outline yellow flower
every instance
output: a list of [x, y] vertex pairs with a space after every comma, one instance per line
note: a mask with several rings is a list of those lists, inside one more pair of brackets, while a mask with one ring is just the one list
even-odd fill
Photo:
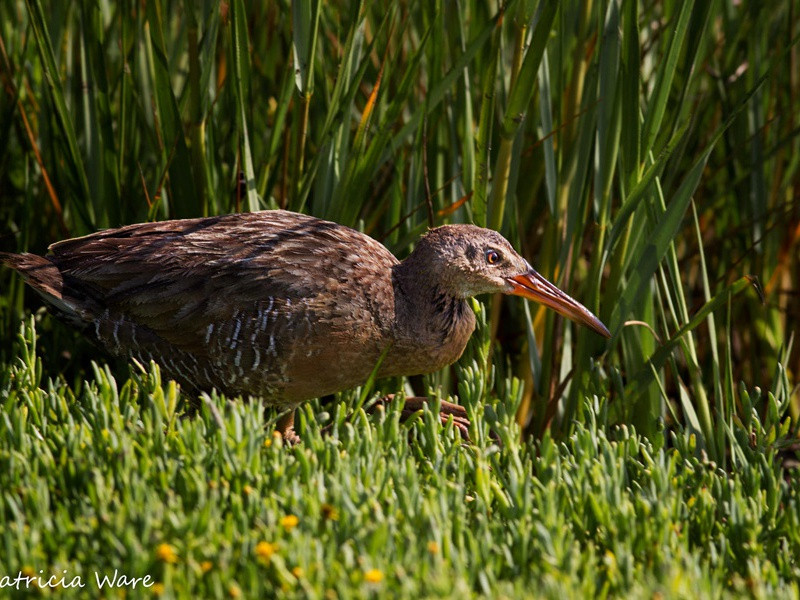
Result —
[[270, 438], [268, 438], [264, 440], [263, 444], [265, 448], [269, 448], [272, 444], [272, 439]]
[[170, 544], [166, 543], [161, 543], [156, 549], [156, 555], [158, 559], [164, 562], [173, 564], [177, 562], [177, 556], [174, 549]]
[[324, 503], [321, 507], [321, 511], [324, 518], [327, 520], [337, 521], [339, 517], [338, 511], [335, 507], [328, 503]]
[[298, 525], [299, 521], [298, 517], [294, 515], [290, 514], [283, 517], [280, 522], [281, 526], [287, 531], [291, 531], [295, 527]]
[[243, 492], [245, 495], [249, 495], [253, 492], [253, 488], [249, 485], [245, 484], [243, 487]]
[[152, 585], [150, 589], [151, 593], [155, 596], [159, 596], [163, 594], [165, 589], [163, 583], [157, 582]]
[[241, 595], [241, 591], [239, 587], [235, 584], [231, 584], [228, 589], [228, 593], [230, 597], [234, 599], [238, 599]]
[[298, 566], [297, 566], [292, 569], [292, 574], [297, 578], [298, 578], [302, 577], [304, 572], [302, 568]]
[[258, 557], [267, 560], [277, 551], [277, 545], [266, 541], [260, 541], [255, 548], [255, 552]]
[[439, 546], [437, 542], [433, 541], [429, 541], [427, 546], [428, 552], [433, 555], [437, 554], [439, 550]]
[[200, 563], [200, 568], [202, 572], [202, 573], [206, 573], [212, 569], [213, 565], [211, 561], [206, 560]]
[[381, 570], [372, 568], [364, 573], [365, 580], [369, 583], [375, 584], [379, 583], [383, 580], [384, 576], [383, 572]]

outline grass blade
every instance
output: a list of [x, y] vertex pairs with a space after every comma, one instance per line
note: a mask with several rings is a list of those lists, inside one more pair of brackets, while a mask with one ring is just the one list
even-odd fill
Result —
[[198, 216], [202, 211], [202, 206], [198, 205], [191, 158], [185, 137], [183, 125], [176, 98], [173, 92], [163, 33], [161, 6], [160, 2], [152, 2], [147, 4], [147, 21], [145, 29], [149, 67], [153, 83], [153, 90], [162, 143], [162, 164], [167, 167], [169, 175], [169, 185], [171, 206], [166, 207], [168, 216], [175, 218]]
[[95, 227], [95, 215], [90, 202], [92, 198], [83, 159], [79, 149], [72, 118], [66, 107], [63, 90], [46, 22], [42, 5], [40, 0], [26, 0], [26, 7], [44, 72], [44, 76], [54, 107], [58, 125], [62, 133], [67, 152], [65, 157], [79, 200], [72, 204], [80, 217], [83, 232], [93, 231]]

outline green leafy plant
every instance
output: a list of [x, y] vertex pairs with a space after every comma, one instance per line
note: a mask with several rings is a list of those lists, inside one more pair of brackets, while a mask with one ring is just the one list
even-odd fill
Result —
[[[797, 475], [780, 467], [796, 453], [800, 351], [793, 341], [800, 309], [796, 272], [800, 226], [796, 5], [785, 2], [581, 0], [487, 2], [270, 2], [13, 0], [0, 4], [0, 250], [45, 252], [51, 242], [123, 223], [279, 207], [306, 212], [364, 230], [402, 257], [429, 225], [470, 221], [498, 229], [545, 275], [600, 315], [614, 335], [608, 342], [526, 301], [498, 297], [474, 304], [480, 327], [460, 364], [419, 381], [379, 381], [305, 408], [298, 417], [304, 447], [288, 451], [273, 440], [257, 406], [208, 395], [195, 419], [183, 419], [182, 395], [151, 366], [92, 363], [103, 358], [41, 312], [36, 314], [36, 335], [27, 314], [40, 306], [8, 270], [0, 272], [0, 369], [3, 547], [0, 568], [104, 569], [117, 562], [155, 575], [175, 595], [263, 594], [367, 596], [391, 589], [399, 595], [559, 595], [650, 594], [797, 593]], [[467, 448], [428, 411], [402, 425], [395, 407], [374, 419], [363, 410], [376, 393], [413, 391], [457, 398], [470, 412], [475, 447]], [[292, 514], [299, 522], [289, 529], [279, 523]]]

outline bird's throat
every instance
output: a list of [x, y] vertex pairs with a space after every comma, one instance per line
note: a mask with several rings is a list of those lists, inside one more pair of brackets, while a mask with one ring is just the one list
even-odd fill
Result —
[[455, 362], [461, 355], [475, 327], [475, 315], [466, 300], [455, 296], [418, 269], [405, 273], [402, 262], [395, 270], [393, 281], [395, 292], [395, 360], [417, 373], [433, 372]]

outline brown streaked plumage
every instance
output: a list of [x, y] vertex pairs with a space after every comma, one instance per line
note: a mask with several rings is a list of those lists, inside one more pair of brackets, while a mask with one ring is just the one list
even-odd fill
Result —
[[262, 397], [266, 403], [290, 408], [306, 400], [363, 384], [385, 350], [378, 376], [411, 375], [435, 371], [458, 360], [476, 324], [466, 298], [482, 293], [501, 292], [533, 298], [608, 337], [608, 331], [592, 313], [538, 275], [499, 233], [469, 225], [448, 225], [428, 231], [408, 258], [400, 263], [384, 246], [362, 233], [334, 223], [283, 210], [250, 213], [132, 225], [55, 243], [46, 257], [29, 254], [3, 255], [0, 259], [23, 274], [56, 313], [114, 355], [158, 362], [167, 374], [188, 388]]

